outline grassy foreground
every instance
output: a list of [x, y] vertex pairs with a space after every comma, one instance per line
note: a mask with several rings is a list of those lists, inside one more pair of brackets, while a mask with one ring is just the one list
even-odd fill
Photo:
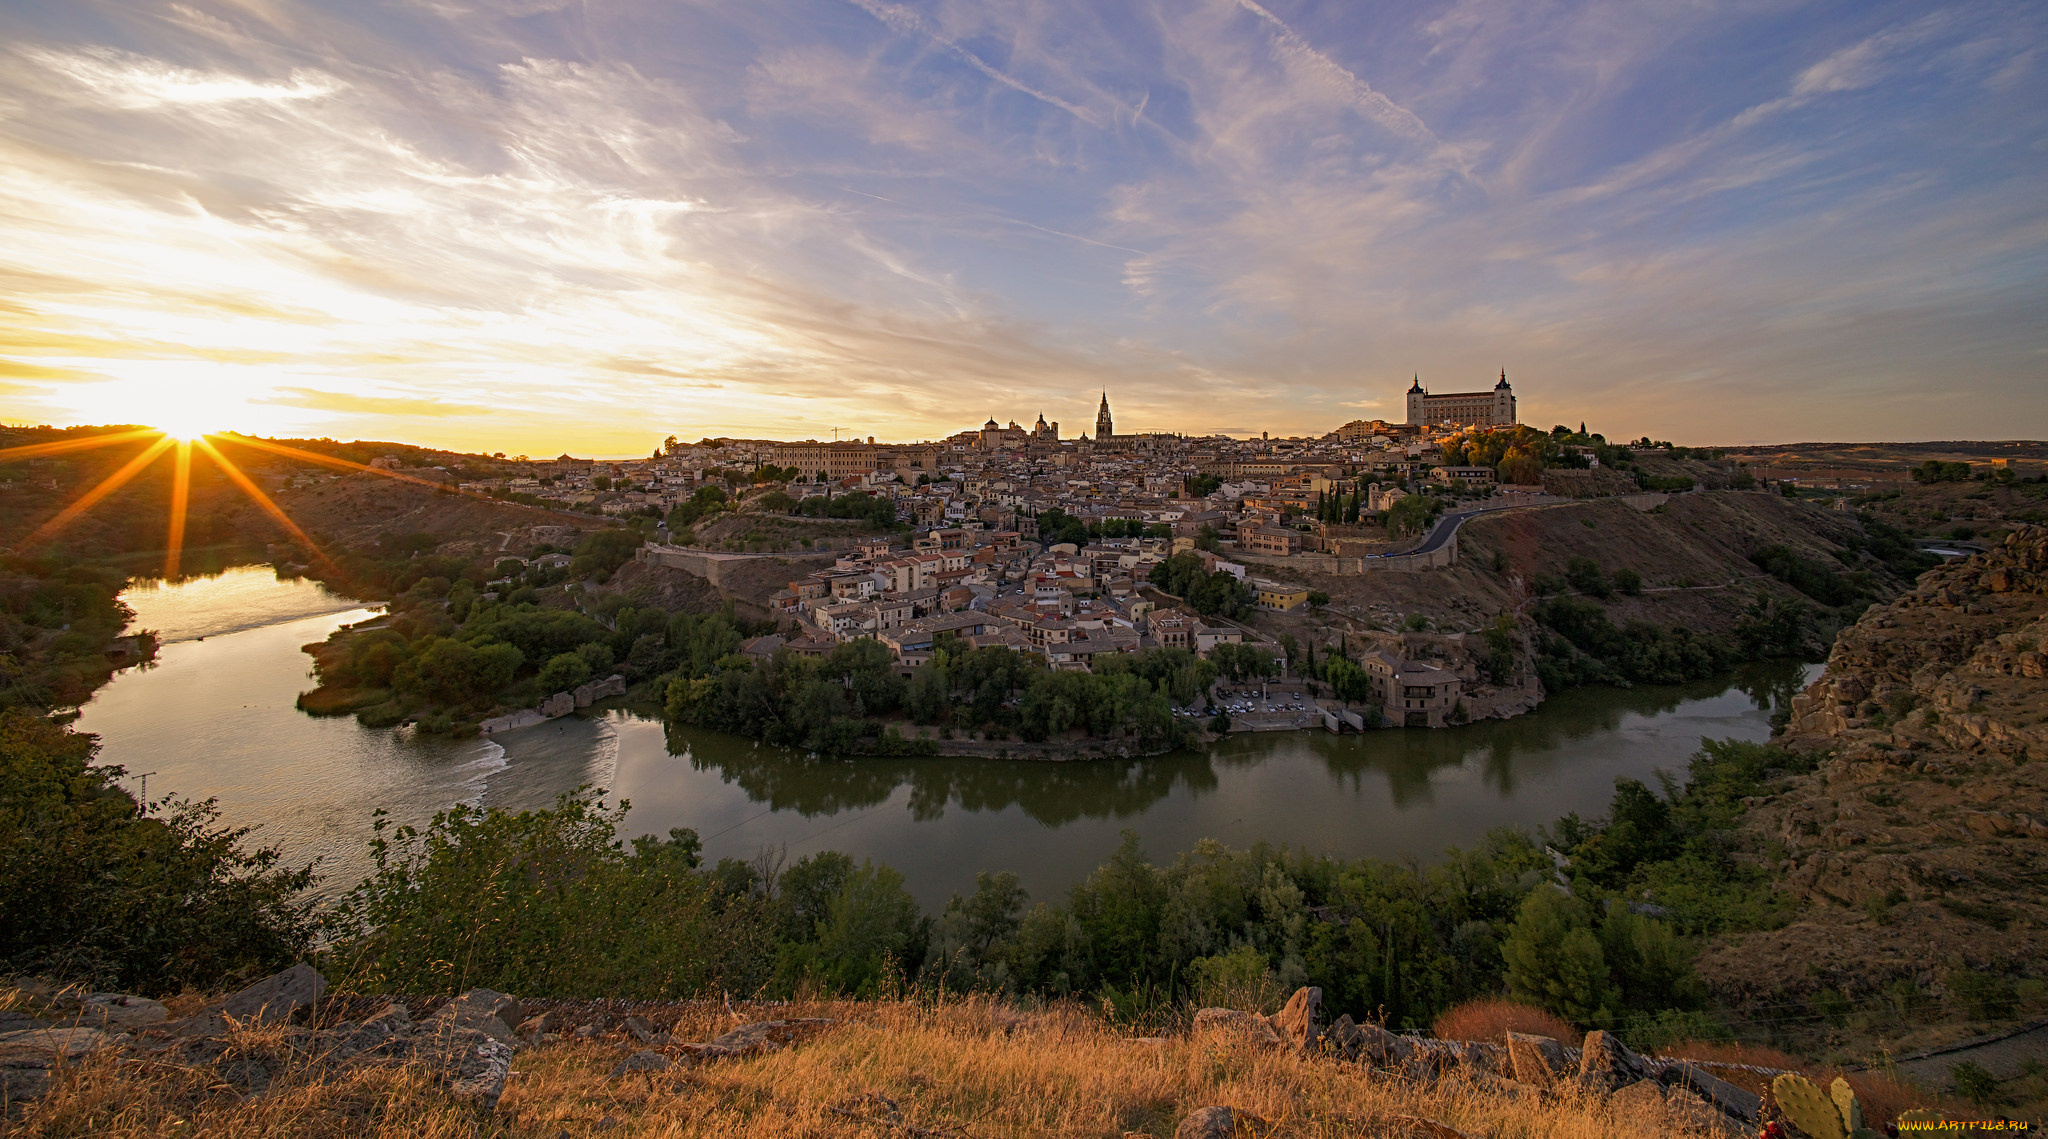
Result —
[[[747, 1010], [751, 1017], [830, 1016], [841, 1024], [781, 1052], [646, 1075], [610, 1076], [636, 1044], [568, 1039], [522, 1050], [496, 1114], [482, 1118], [420, 1073], [403, 1069], [360, 1071], [325, 1081], [287, 1073], [261, 1095], [242, 1097], [209, 1074], [100, 1053], [62, 1070], [50, 1094], [13, 1122], [13, 1134], [28, 1136], [398, 1137], [723, 1136], [1170, 1136], [1189, 1111], [1221, 1103], [1268, 1121], [1247, 1134], [1308, 1137], [1447, 1134], [1417, 1124], [1432, 1119], [1469, 1134], [1550, 1139], [1691, 1134], [1680, 1121], [1634, 1116], [1601, 1098], [1516, 1098], [1445, 1080], [1426, 1090], [1389, 1075], [1278, 1050], [1186, 1037], [1144, 1039], [1120, 1032], [1076, 1005], [1022, 1013], [995, 1001], [969, 998], [938, 1004], [833, 1002]], [[685, 1012], [674, 1030], [677, 1039], [708, 1038], [733, 1026], [738, 1017], [708, 1003]], [[233, 1047], [261, 1051], [277, 1042], [258, 1029], [232, 1039]]]

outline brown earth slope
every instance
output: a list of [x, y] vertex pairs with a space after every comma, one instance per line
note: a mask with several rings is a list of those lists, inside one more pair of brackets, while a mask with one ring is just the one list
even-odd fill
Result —
[[[1607, 603], [1614, 620], [1640, 619], [1707, 632], [1728, 632], [1757, 595], [1797, 600], [1797, 591], [1763, 574], [1748, 559], [1752, 552], [1775, 543], [1838, 566], [1836, 553], [1859, 527], [1854, 516], [1762, 493], [1710, 492], [1675, 496], [1658, 510], [1643, 512], [1611, 498], [1476, 517], [1460, 531], [1457, 565], [1423, 573], [1384, 572], [1344, 577], [1299, 571], [1283, 561], [1261, 562], [1255, 572], [1302, 583], [1331, 595], [1329, 609], [1260, 616], [1259, 624], [1301, 636], [1323, 626], [1391, 627], [1410, 614], [1421, 614], [1442, 631], [1474, 631], [1529, 601], [1528, 585], [1540, 577], [1562, 578], [1572, 557], [1591, 557], [1608, 575], [1627, 567], [1641, 574], [1646, 590], [1640, 597], [1615, 596]], [[1886, 593], [1902, 586], [1871, 565]]]
[[1713, 986], [1737, 1002], [1761, 1009], [1803, 1002], [1842, 1014], [1880, 999], [1927, 1013], [1909, 1037], [1923, 1044], [1970, 1033], [1986, 1022], [2042, 1010], [2042, 980], [2048, 977], [2048, 632], [2048, 530], [2023, 526], [1991, 553], [1930, 570], [1913, 591], [1871, 611], [1837, 638], [1825, 676], [1797, 700], [1781, 744], [1824, 756], [1816, 773], [1788, 781], [1778, 793], [1754, 804], [1746, 826], [1751, 853], [1772, 865], [1802, 908], [1787, 928], [1727, 938], [1704, 954], [1700, 967]]
[[460, 555], [504, 554], [523, 557], [543, 541], [561, 547], [572, 547], [580, 533], [605, 528], [607, 519], [490, 500], [367, 473], [358, 473], [282, 491], [274, 496], [285, 512], [310, 533], [342, 549], [373, 549], [382, 535], [430, 534], [441, 541], [437, 553]]

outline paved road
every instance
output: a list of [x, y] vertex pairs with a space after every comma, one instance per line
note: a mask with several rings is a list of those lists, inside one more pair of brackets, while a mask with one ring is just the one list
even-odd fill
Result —
[[1526, 507], [1563, 505], [1584, 500], [1566, 499], [1545, 495], [1532, 495], [1497, 505], [1483, 505], [1446, 513], [1440, 517], [1434, 529], [1420, 545], [1410, 550], [1375, 556], [1388, 557], [1428, 554], [1438, 551], [1451, 539], [1466, 520], [1479, 514]]

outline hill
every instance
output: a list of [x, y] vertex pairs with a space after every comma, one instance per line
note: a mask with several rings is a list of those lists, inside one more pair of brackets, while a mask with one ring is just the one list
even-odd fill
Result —
[[2048, 1008], [2048, 744], [2048, 532], [2023, 525], [1994, 551], [1927, 572], [1913, 591], [1868, 612], [1836, 640], [1824, 677], [1796, 700], [1781, 745], [1819, 759], [1818, 768], [1755, 800], [1743, 827], [1751, 857], [1768, 863], [1799, 909], [1784, 928], [1724, 938], [1700, 960], [1701, 972], [1732, 1004], [1757, 1009], [1797, 1003], [1814, 1013], [1803, 1032], [1816, 1047], [1852, 1047], [1879, 1039], [1895, 1050], [1942, 1044]]

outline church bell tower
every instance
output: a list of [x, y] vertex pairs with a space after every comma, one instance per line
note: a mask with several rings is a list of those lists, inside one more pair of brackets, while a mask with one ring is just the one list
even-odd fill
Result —
[[1113, 422], [1105, 391], [1102, 396], [1095, 422], [1096, 439], [1100, 441], [1114, 435]]

